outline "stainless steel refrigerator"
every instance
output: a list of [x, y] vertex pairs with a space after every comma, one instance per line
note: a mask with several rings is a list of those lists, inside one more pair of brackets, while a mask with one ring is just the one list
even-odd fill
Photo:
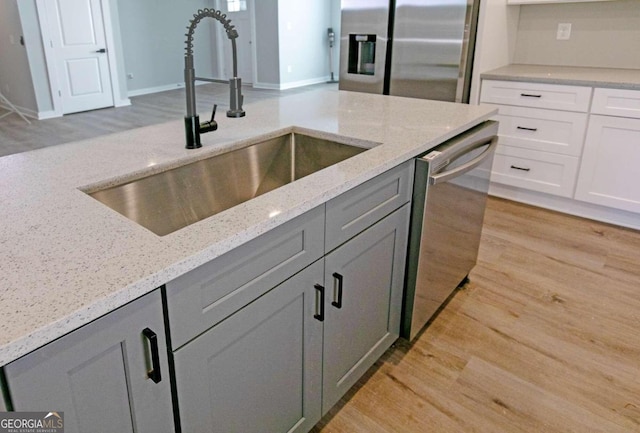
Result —
[[339, 89], [345, 90], [468, 103], [479, 0], [342, 0]]

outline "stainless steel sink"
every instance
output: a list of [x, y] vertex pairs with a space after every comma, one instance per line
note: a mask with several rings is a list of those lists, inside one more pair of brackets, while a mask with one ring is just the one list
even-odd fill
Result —
[[90, 193], [89, 195], [116, 211], [159, 235], [163, 236], [263, 194], [360, 153], [368, 149], [296, 133], [289, 133], [284, 135], [256, 143], [252, 145], [116, 186]]

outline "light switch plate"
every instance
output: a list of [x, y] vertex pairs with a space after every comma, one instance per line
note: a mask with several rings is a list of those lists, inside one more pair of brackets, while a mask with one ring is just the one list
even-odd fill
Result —
[[557, 35], [557, 40], [569, 40], [570, 38], [571, 32], [571, 28], [572, 24], [570, 23], [560, 23], [558, 24]]

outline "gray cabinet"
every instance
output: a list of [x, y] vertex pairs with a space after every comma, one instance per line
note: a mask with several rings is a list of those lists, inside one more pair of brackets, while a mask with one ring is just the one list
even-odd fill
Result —
[[320, 297], [315, 285], [323, 281], [323, 261], [318, 261], [235, 313], [193, 341], [185, 345], [174, 354], [178, 401], [183, 431], [192, 433], [219, 432], [223, 433], [306, 432], [320, 419], [321, 401], [322, 322], [314, 318]]
[[[160, 292], [155, 291], [5, 366], [4, 369], [14, 411], [64, 411], [66, 433], [132, 432], [143, 433], [172, 432], [174, 427], [163, 315]], [[158, 372], [161, 377], [155, 377], [158, 383], [151, 379]]]
[[307, 432], [320, 418], [390, 346], [399, 334], [405, 260], [413, 164], [403, 164], [330, 201], [326, 206], [321, 206], [177, 279], [166, 285], [167, 310], [172, 343], [178, 409], [182, 431], [191, 433], [230, 432]]
[[327, 288], [325, 307], [323, 367], [323, 413], [331, 408], [340, 398], [384, 352], [398, 337], [399, 333], [409, 216], [409, 204], [404, 206], [358, 235], [325, 257], [325, 281]]

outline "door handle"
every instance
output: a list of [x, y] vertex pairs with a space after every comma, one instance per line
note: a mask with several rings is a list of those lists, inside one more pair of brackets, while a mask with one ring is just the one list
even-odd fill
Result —
[[95, 53], [105, 53], [108, 51], [104, 48], [102, 48], [100, 49], [95, 51]]
[[342, 305], [343, 287], [343, 276], [337, 272], [332, 275], [337, 282], [337, 301], [332, 301], [331, 305], [337, 308], [337, 309], [341, 309]]
[[[325, 303], [325, 287], [319, 284], [315, 284], [314, 287], [316, 290], [316, 312], [313, 317], [322, 323], [324, 321], [325, 311], [324, 303]], [[318, 301], [318, 293], [320, 298]]]
[[152, 369], [147, 372], [147, 376], [155, 383], [159, 383], [161, 380], [161, 375], [159, 355], [159, 350], [157, 334], [149, 328], [145, 328], [142, 332], [143, 336], [147, 338], [149, 342], [151, 349]]

